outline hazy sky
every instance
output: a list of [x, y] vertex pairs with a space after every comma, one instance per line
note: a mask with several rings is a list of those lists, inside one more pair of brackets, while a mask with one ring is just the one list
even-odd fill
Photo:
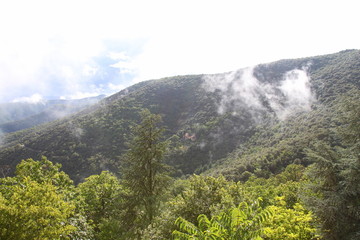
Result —
[[0, 5], [0, 102], [16, 100], [16, 99], [50, 97], [77, 98], [105, 93], [109, 94], [117, 91], [138, 81], [176, 75], [224, 72], [256, 64], [287, 58], [296, 58], [336, 52], [347, 49], [360, 49], [359, 14], [360, 4], [358, 0], [310, 0], [241, 0], [233, 1], [221, 0], [217, 1], [187, 0], [174, 1], [170, 0], [143, 0], [113, 1], [101, 0], [97, 1], [63, 0], [58, 1], [48, 0], [41, 1], [33, 0], [1, 0]]

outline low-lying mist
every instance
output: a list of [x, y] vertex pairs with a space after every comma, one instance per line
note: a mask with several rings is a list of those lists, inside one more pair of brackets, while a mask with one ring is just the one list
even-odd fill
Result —
[[235, 114], [241, 113], [245, 108], [250, 111], [255, 119], [259, 117], [259, 112], [269, 111], [275, 114], [279, 120], [283, 120], [292, 114], [303, 111], [309, 111], [316, 98], [311, 90], [310, 83], [310, 78], [306, 67], [299, 69], [294, 69], [283, 74], [282, 79], [268, 82], [260, 82], [254, 75], [254, 66], [236, 71], [223, 74], [209, 75], [204, 76], [204, 83], [203, 87], [210, 92], [216, 92], [220, 95], [220, 99], [218, 103], [218, 113], [222, 114], [229, 111]]

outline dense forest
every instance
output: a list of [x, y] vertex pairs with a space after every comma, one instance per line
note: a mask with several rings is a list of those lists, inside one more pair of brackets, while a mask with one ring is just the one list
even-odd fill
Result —
[[283, 60], [223, 74], [180, 76], [143, 82], [117, 93], [78, 113], [50, 123], [4, 135], [1, 140], [0, 157], [0, 239], [360, 239], [360, 227], [360, 50], [347, 50], [336, 54], [298, 59]]

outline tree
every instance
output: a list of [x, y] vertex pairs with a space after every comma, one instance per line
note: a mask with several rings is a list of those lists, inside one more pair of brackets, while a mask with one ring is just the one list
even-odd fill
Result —
[[172, 232], [178, 227], [175, 224], [176, 219], [180, 217], [185, 220], [196, 224], [199, 215], [204, 215], [208, 218], [218, 214], [224, 210], [237, 206], [242, 202], [242, 184], [229, 181], [227, 181], [223, 176], [217, 177], [192, 175], [189, 179], [176, 181], [174, 188], [173, 197], [165, 204], [161, 210], [161, 214], [156, 218], [144, 233], [143, 239], [171, 239]]
[[65, 172], [61, 171], [60, 172], [61, 164], [58, 163], [56, 164], [53, 163], [44, 156], [42, 156], [40, 161], [36, 161], [30, 158], [23, 161], [16, 166], [16, 177], [20, 182], [23, 178], [27, 177], [34, 181], [38, 182], [40, 184], [47, 182], [49, 182], [56, 187], [59, 192], [66, 192], [73, 191], [73, 186], [74, 188], [73, 182]]
[[52, 239], [66, 239], [66, 236], [77, 229], [69, 223], [69, 218], [74, 214], [75, 205], [71, 202], [65, 200], [63, 194], [57, 192], [57, 188], [50, 182], [39, 183], [33, 180], [29, 177], [25, 177], [20, 181], [13, 179], [2, 179], [0, 193], [0, 239], [15, 240], [37, 239], [41, 240]]
[[171, 205], [174, 216], [180, 216], [189, 221], [195, 222], [199, 215], [203, 214], [210, 218], [212, 214], [215, 214], [223, 209], [237, 206], [243, 199], [241, 189], [241, 185], [227, 180], [222, 176], [217, 177], [192, 175], [192, 177], [188, 179], [188, 183], [184, 191], [171, 201]]
[[264, 233], [265, 239], [272, 240], [284, 239], [291, 240], [300, 240], [317, 239], [315, 221], [314, 221], [312, 212], [307, 211], [300, 203], [295, 203], [293, 208], [286, 208], [287, 203], [284, 201], [285, 197], [282, 197], [276, 197], [277, 203], [276, 205], [272, 205], [268, 207], [274, 214], [272, 216], [264, 225], [265, 227]]
[[181, 231], [176, 230], [172, 233], [176, 240], [186, 240], [190, 239], [195, 240], [197, 239], [202, 240], [210, 239], [235, 240], [239, 239], [248, 240], [262, 239], [261, 236], [263, 232], [262, 224], [268, 220], [272, 214], [271, 210], [267, 209], [261, 209], [259, 202], [260, 199], [249, 206], [246, 202], [242, 202], [238, 207], [231, 208], [224, 211], [213, 217], [209, 220], [207, 216], [202, 214], [198, 216], [198, 226], [197, 226], [186, 220], [180, 217], [175, 221]]
[[[128, 193], [128, 197], [129, 209], [142, 210], [137, 212], [142, 219], [141, 222], [146, 226], [151, 223], [158, 210], [160, 202], [160, 199], [167, 187], [171, 178], [169, 176], [169, 167], [163, 162], [168, 143], [161, 140], [164, 129], [159, 127], [161, 120], [161, 116], [159, 115], [151, 114], [148, 110], [144, 110], [141, 114], [141, 123], [134, 128], [133, 133], [134, 137], [130, 143], [128, 152], [124, 155], [123, 160], [122, 172], [121, 172], [123, 183]], [[143, 210], [143, 215], [140, 214]]]
[[89, 239], [88, 224], [83, 221], [84, 217], [76, 212], [75, 207], [75, 195], [73, 182], [66, 173], [60, 171], [61, 164], [54, 164], [45, 157], [38, 161], [31, 159], [26, 159], [16, 166], [16, 172], [14, 177], [0, 178], [0, 239], [76, 239], [80, 236], [84, 239]]
[[[115, 239], [106, 237], [115, 232], [119, 232], [121, 227], [119, 223], [121, 207], [121, 203], [120, 194], [122, 189], [119, 181], [117, 177], [107, 171], [103, 171], [100, 175], [93, 175], [85, 179], [85, 182], [78, 185], [77, 189], [79, 193], [79, 207], [86, 217], [88, 221], [94, 225], [96, 239]], [[111, 229], [110, 229], [104, 225], [113, 225]], [[106, 232], [105, 234], [103, 228], [107, 228]]]

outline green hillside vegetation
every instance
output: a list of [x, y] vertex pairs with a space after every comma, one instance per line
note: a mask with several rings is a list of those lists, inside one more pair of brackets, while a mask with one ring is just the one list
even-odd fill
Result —
[[[34, 129], [7, 135], [4, 140], [5, 144], [0, 154], [4, 164], [14, 166], [20, 159], [29, 157], [38, 158], [42, 155], [51, 157], [54, 161], [62, 164], [65, 171], [78, 180], [98, 171], [107, 169], [114, 170], [117, 166], [117, 159], [126, 149], [126, 144], [131, 126], [138, 122], [140, 112], [145, 108], [154, 113], [158, 113], [163, 116], [164, 124], [167, 129], [165, 136], [172, 139], [174, 151], [174, 157], [169, 158], [173, 166], [177, 167], [181, 174], [189, 174], [207, 162], [209, 151], [213, 150], [214, 158], [222, 158], [237, 145], [236, 134], [244, 135], [244, 139], [249, 136], [249, 130], [237, 133], [232, 131], [232, 125], [238, 120], [238, 116], [229, 118], [217, 114], [217, 110], [214, 96], [208, 93], [201, 87], [203, 78], [199, 75], [172, 78], [146, 82], [135, 86], [135, 90], [123, 91], [109, 98], [85, 112], [66, 120], [54, 122]], [[232, 137], [221, 143], [214, 142], [212, 132], [223, 134]], [[202, 150], [198, 143], [204, 139], [211, 143]], [[185, 133], [195, 134], [198, 140], [184, 139]]]
[[[234, 89], [237, 83], [227, 81], [228, 76], [241, 76], [249, 70], [242, 69], [230, 74], [179, 76], [143, 82], [124, 90], [73, 116], [25, 130], [7, 134], [1, 139], [0, 160], [2, 178], [0, 185], [0, 239], [34, 239], [35, 232], [39, 239], [287, 239], [358, 239], [360, 235], [360, 194], [359, 190], [360, 123], [360, 50], [348, 50], [334, 54], [298, 59], [283, 60], [254, 67], [252, 74], [259, 82], [259, 86], [274, 87], [272, 92], [254, 89], [262, 106], [256, 107], [253, 103], [227, 93], [238, 94]], [[278, 108], [287, 110], [286, 95], [279, 90], [285, 75], [295, 69], [306, 69], [316, 100], [311, 102], [311, 109], [294, 112], [285, 118], [278, 118]], [[206, 80], [213, 77], [228, 84], [211, 90]], [[44, 194], [49, 200], [46, 207], [42, 208]], [[277, 103], [267, 97], [270, 92]]]
[[[75, 187], [66, 173], [59, 171], [60, 165], [55, 165], [44, 157], [39, 161], [28, 159], [21, 162], [17, 167], [16, 175], [12, 177], [2, 178], [0, 186], [0, 237], [7, 239], [169, 239], [203, 239], [209, 235], [218, 239], [264, 239], [277, 239], [282, 237], [291, 236], [295, 239], [306, 239], [316, 237], [315, 223], [312, 216], [301, 204], [297, 194], [302, 176], [303, 168], [295, 165], [289, 166], [284, 173], [268, 180], [254, 178], [245, 184], [226, 181], [223, 177], [216, 178], [210, 177], [194, 176], [187, 180], [178, 180], [171, 188], [166, 184], [170, 179], [163, 170], [168, 171], [162, 161], [166, 142], [159, 142], [162, 130], [156, 126], [161, 116], [142, 112], [142, 123], [136, 127], [130, 149], [125, 158], [131, 161], [124, 166], [120, 179], [107, 171], [86, 178], [84, 182]], [[293, 222], [294, 215], [299, 226], [295, 228], [288, 228]], [[267, 186], [258, 188], [261, 183]]]
[[288, 165], [292, 163], [301, 164], [305, 166], [311, 163], [305, 156], [304, 149], [308, 148], [313, 144], [320, 140], [330, 143], [336, 141], [333, 137], [331, 130], [332, 125], [336, 124], [334, 118], [337, 110], [336, 107], [324, 107], [322, 106], [308, 113], [300, 113], [285, 121], [274, 124], [270, 127], [266, 126], [258, 126], [257, 132], [245, 143], [241, 145], [224, 159], [218, 161], [212, 168], [207, 171], [207, 174], [214, 175], [223, 175], [230, 179], [237, 181], [241, 180], [245, 181], [254, 174], [260, 177], [267, 177], [280, 172]]
[[[6, 135], [2, 139], [3, 145], [0, 151], [1, 165], [10, 165], [13, 169], [19, 161], [30, 157], [35, 159], [44, 155], [63, 165], [64, 170], [76, 181], [80, 181], [86, 177], [102, 170], [118, 171], [119, 158], [125, 151], [131, 125], [138, 123], [139, 113], [144, 109], [148, 109], [153, 113], [162, 115], [166, 130], [165, 137], [172, 141], [172, 150], [167, 160], [169, 164], [175, 167], [178, 176], [195, 173], [200, 173], [218, 163], [220, 159], [225, 159], [231, 152], [230, 159], [235, 157], [255, 142], [263, 152], [267, 150], [260, 145], [267, 141], [262, 130], [273, 132], [268, 127], [284, 132], [284, 137], [297, 135], [296, 132], [302, 133], [299, 123], [308, 124], [307, 122], [316, 121], [322, 126], [320, 115], [326, 107], [331, 105], [335, 97], [353, 88], [359, 88], [359, 51], [353, 50], [330, 55], [292, 60], [284, 60], [268, 64], [258, 65], [254, 70], [254, 74], [261, 82], [278, 83], [287, 71], [296, 68], [300, 69], [307, 65], [311, 81], [311, 86], [319, 100], [318, 104], [313, 106], [317, 112], [299, 113], [298, 119], [291, 118], [284, 122], [278, 122], [272, 111], [260, 111], [260, 122], [252, 117], [253, 110], [245, 106], [241, 106], [241, 114], [234, 114], [232, 109], [222, 114], [218, 114], [218, 107], [222, 97], [220, 92], [207, 91], [204, 85], [204, 75], [180, 76], [143, 82], [120, 92], [104, 100], [95, 106], [74, 116], [29, 130], [21, 131]], [[272, 173], [276, 172], [278, 163], [283, 167], [297, 159], [303, 160], [300, 149], [291, 159], [280, 153], [272, 154], [275, 161], [269, 158], [265, 161], [271, 161], [274, 166], [270, 169]], [[243, 172], [247, 171], [253, 173], [256, 169], [251, 156], [248, 161], [252, 167], [239, 168], [230, 170]], [[295, 139], [281, 140], [281, 144], [290, 146]], [[311, 134], [322, 135], [317, 127], [315, 131], [310, 130]], [[307, 142], [300, 135], [298, 141]], [[283, 162], [282, 157], [288, 159], [283, 163], [275, 162]], [[296, 127], [292, 129], [291, 120]]]
[[107, 171], [86, 178], [84, 182], [74, 186], [68, 175], [60, 171], [60, 164], [55, 165], [44, 157], [40, 162], [28, 159], [18, 164], [15, 177], [2, 178], [0, 184], [0, 237], [8, 239], [210, 239], [357, 239], [360, 233], [359, 228], [360, 195], [359, 188], [359, 165], [360, 147], [359, 137], [360, 90], [352, 90], [350, 96], [343, 97], [332, 107], [336, 113], [332, 125], [328, 129], [333, 142], [317, 141], [304, 150], [305, 159], [313, 163], [307, 167], [297, 164], [290, 164], [281, 172], [267, 178], [252, 176], [245, 182], [226, 180], [223, 176], [215, 177], [194, 175], [184, 180], [174, 180], [170, 186], [169, 169], [163, 162], [167, 141], [161, 141], [162, 128], [158, 125], [162, 118], [147, 111], [141, 113], [141, 123], [133, 128], [128, 152], [123, 156], [126, 160], [119, 177]]

